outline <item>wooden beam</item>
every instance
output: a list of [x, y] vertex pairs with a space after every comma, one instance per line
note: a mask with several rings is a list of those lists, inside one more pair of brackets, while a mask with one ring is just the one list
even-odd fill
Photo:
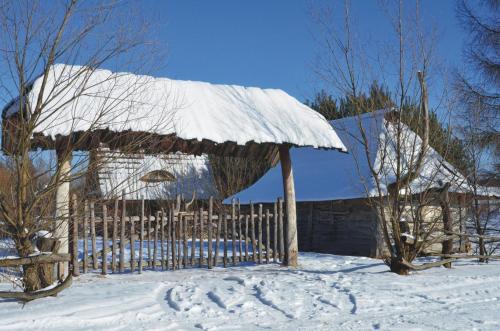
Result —
[[296, 205], [293, 172], [289, 149], [291, 147], [287, 145], [280, 145], [279, 151], [282, 173], [285, 204], [286, 211], [285, 234], [285, 254], [283, 262], [283, 265], [296, 267], [298, 264], [298, 248], [297, 225]]

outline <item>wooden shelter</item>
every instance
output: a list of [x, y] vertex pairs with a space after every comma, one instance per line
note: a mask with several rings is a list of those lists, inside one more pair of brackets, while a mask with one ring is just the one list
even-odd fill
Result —
[[[292, 149], [291, 156], [295, 166], [295, 175], [297, 198], [297, 208], [300, 250], [334, 254], [379, 257], [384, 256], [385, 244], [380, 229], [378, 209], [370, 204], [368, 198], [378, 196], [376, 185], [369, 167], [371, 166], [378, 170], [383, 177], [382, 186], [394, 179], [395, 151], [395, 126], [391, 119], [392, 112], [388, 110], [380, 110], [375, 112], [336, 120], [330, 122], [349, 150], [349, 154], [306, 148]], [[423, 213], [425, 220], [430, 224], [431, 219], [439, 219], [441, 211], [438, 194], [445, 183], [450, 183], [449, 193], [455, 232], [463, 232], [466, 213], [463, 200], [468, 189], [465, 177], [433, 149], [429, 147], [421, 173], [410, 185], [411, 194], [415, 196], [425, 191], [429, 192], [429, 204]], [[269, 208], [273, 201], [272, 197], [277, 193], [276, 185], [281, 179], [280, 167], [276, 167], [270, 171], [253, 186], [233, 196], [241, 200], [243, 210], [248, 210], [248, 202], [263, 203], [265, 208]], [[405, 136], [408, 147], [401, 160], [402, 166], [407, 166], [416, 155], [412, 146], [420, 143], [420, 138], [406, 126]], [[368, 164], [359, 128], [361, 124], [367, 137], [368, 152], [372, 157], [372, 165]], [[440, 241], [429, 247], [429, 251], [441, 251]], [[463, 249], [463, 242], [456, 241], [455, 249]]]
[[[297, 237], [294, 182], [289, 147], [311, 147], [346, 151], [345, 147], [324, 117], [281, 90], [252, 88], [156, 78], [125, 73], [114, 73], [107, 70], [59, 64], [52, 67], [46, 79], [36, 79], [25, 97], [27, 105], [19, 105], [19, 98], [14, 100], [3, 111], [2, 148], [14, 154], [16, 131], [19, 126], [19, 109], [31, 109], [40, 100], [45, 104], [32, 139], [32, 147], [57, 151], [59, 156], [66, 151], [89, 151], [105, 146], [111, 150], [155, 154], [180, 152], [193, 155], [210, 154], [235, 157], [244, 156], [251, 158], [273, 158], [278, 152], [281, 162], [286, 221], [286, 244], [284, 264], [293, 266], [297, 264]], [[56, 216], [61, 223], [55, 235], [65, 243], [60, 248], [60, 253], [68, 253], [69, 181], [62, 180], [57, 191]], [[62, 175], [71, 172], [71, 160], [63, 157], [58, 164]], [[39, 95], [43, 88], [46, 94]]]

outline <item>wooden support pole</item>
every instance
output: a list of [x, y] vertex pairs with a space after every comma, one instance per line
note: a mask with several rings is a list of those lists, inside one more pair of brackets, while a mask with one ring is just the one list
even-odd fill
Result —
[[187, 267], [188, 263], [188, 258], [189, 260], [188, 253], [188, 222], [187, 217], [184, 217], [183, 220], [183, 230], [184, 228], [183, 237], [183, 263], [184, 267]]
[[123, 189], [122, 194], [122, 214], [121, 218], [120, 243], [120, 249], [119, 266], [119, 270], [122, 274], [125, 270], [125, 241], [126, 219], [125, 221], [126, 215], [126, 207], [125, 192]]
[[96, 234], [95, 213], [95, 208], [94, 201], [90, 201], [90, 219], [91, 235], [92, 255], [93, 265], [93, 269], [96, 270], [98, 269], [98, 258], [96, 240]]
[[236, 248], [237, 244], [236, 233], [236, 208], [235, 201], [236, 200], [232, 199], [231, 221], [232, 235], [231, 241], [232, 251], [232, 262], [235, 267], [237, 262]]
[[135, 266], [136, 264], [135, 257], [135, 222], [133, 217], [132, 216], [129, 218], [130, 224], [130, 231], [129, 229], [130, 235], [130, 267], [132, 274], [135, 270]]
[[277, 251], [278, 243], [278, 218], [277, 203], [275, 202], [273, 206], [273, 260], [276, 264], [278, 257]]
[[116, 255], [117, 251], [118, 229], [118, 215], [119, 203], [118, 199], [116, 199], [114, 205], [113, 225], [112, 246], [112, 271], [114, 274], [117, 270], [117, 259]]
[[143, 267], [143, 252], [144, 232], [144, 217], [145, 219], [144, 205], [145, 203], [144, 198], [141, 197], [141, 206], [140, 225], [140, 233], [139, 260], [139, 273], [142, 273]]
[[196, 244], [197, 230], [196, 232], [198, 220], [198, 215], [197, 213], [193, 213], [193, 226], [192, 230], [191, 249], [191, 265], [195, 265], [196, 248]]
[[285, 257], [283, 263], [284, 265], [296, 267], [298, 264], [298, 249], [297, 226], [296, 204], [295, 197], [295, 193], [293, 173], [289, 149], [289, 145], [280, 145], [279, 150], [283, 181], [283, 185], [286, 208], [285, 245], [286, 246], [285, 253]]
[[164, 248], [165, 242], [165, 219], [163, 210], [160, 214], [160, 218], [158, 221], [160, 224], [160, 246], [161, 262], [161, 266], [162, 270], [166, 270], [165, 255], [165, 246]]
[[177, 244], [177, 254], [178, 252], [177, 259], [177, 265], [180, 270], [182, 263], [182, 240], [183, 228], [182, 215], [179, 211], [177, 219], [178, 228], [177, 239], [178, 237]]
[[174, 219], [175, 217], [175, 212], [173, 208], [172, 208], [170, 212], [171, 235], [171, 244], [172, 264], [172, 269], [175, 270], [176, 268], [176, 250], [175, 252], [176, 244], [176, 239], [175, 230], [176, 232]]
[[79, 242], [78, 233], [78, 226], [79, 222], [78, 211], [77, 198], [76, 194], [73, 194], [72, 199], [73, 219], [72, 248], [72, 252], [73, 276], [79, 276], [80, 273], [78, 257], [79, 256], [78, 247], [78, 240]]
[[[66, 254], [70, 253], [69, 248], [69, 234], [70, 200], [70, 187], [71, 165], [72, 156], [71, 152], [65, 151], [57, 151], [58, 163], [58, 168], [60, 176], [59, 179], [59, 183], [56, 190], [55, 213], [55, 232], [54, 230], [55, 238], [60, 241], [57, 253], [62, 254]], [[58, 268], [58, 279], [65, 279], [69, 274], [69, 262], [60, 262], [57, 264]]]
[[104, 203], [102, 206], [103, 234], [102, 256], [102, 274], [105, 275], [108, 273], [107, 255], [108, 253], [108, 233], [107, 212], [107, 207]]
[[199, 210], [200, 228], [200, 249], [199, 266], [202, 267], [204, 262], [204, 237], [203, 239], [204, 233], [204, 221], [203, 212], [203, 208], [202, 206]]
[[87, 273], [88, 271], [88, 202], [86, 199], [84, 202], [84, 209], [83, 230], [83, 241], [84, 239], [83, 248], [83, 273]]
[[208, 216], [207, 226], [208, 242], [208, 257], [207, 261], [208, 267], [210, 270], [212, 267], [213, 262], [212, 259], [212, 228], [213, 208], [213, 197], [209, 197]]

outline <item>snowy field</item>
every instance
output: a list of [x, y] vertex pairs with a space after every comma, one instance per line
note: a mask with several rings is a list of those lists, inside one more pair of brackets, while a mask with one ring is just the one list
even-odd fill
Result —
[[[458, 262], [452, 270], [438, 268], [416, 273], [408, 277], [393, 275], [381, 261], [367, 258], [300, 253], [300, 268], [290, 269], [275, 264], [255, 266], [251, 265], [222, 269], [189, 269], [177, 271], [148, 271], [140, 275], [122, 274], [103, 277], [97, 274], [88, 274], [75, 279], [73, 286], [56, 297], [46, 298], [24, 305], [11, 301], [0, 301], [0, 330], [33, 330], [37, 329], [60, 330], [216, 330], [369, 330], [373, 329], [394, 330], [429, 330], [434, 329], [457, 330], [500, 330], [500, 262], [483, 265], [470, 261]], [[8, 284], [0, 284], [0, 288], [7, 289]]]

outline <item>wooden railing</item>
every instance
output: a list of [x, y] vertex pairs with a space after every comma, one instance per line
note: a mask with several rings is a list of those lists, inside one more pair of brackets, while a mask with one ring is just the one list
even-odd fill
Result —
[[[220, 211], [214, 212], [213, 199], [209, 199], [207, 211], [202, 208], [194, 211], [182, 211], [177, 206], [158, 211], [153, 215], [145, 215], [144, 200], [140, 206], [140, 215], [127, 215], [127, 201], [123, 199], [108, 203], [96, 203], [92, 201], [85, 201], [81, 213], [74, 198], [72, 208], [71, 252], [74, 275], [100, 270], [102, 274], [130, 271], [141, 273], [144, 269], [159, 270], [176, 270], [181, 268], [198, 267], [236, 266], [242, 263], [266, 263], [283, 261], [284, 252], [283, 205], [281, 198], [274, 203], [273, 211], [263, 209], [262, 205], [250, 205], [249, 213], [243, 213], [235, 202], [228, 206], [223, 206]], [[113, 203], [113, 215], [107, 213]]]

